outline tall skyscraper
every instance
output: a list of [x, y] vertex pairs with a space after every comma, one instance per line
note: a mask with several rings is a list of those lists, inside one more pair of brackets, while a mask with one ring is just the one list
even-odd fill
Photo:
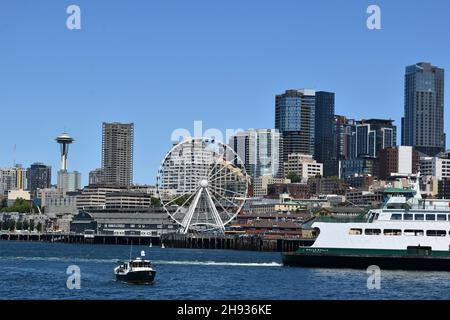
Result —
[[284, 94], [276, 95], [275, 118], [275, 127], [281, 134], [283, 141], [283, 162], [288, 161], [288, 155], [294, 153], [298, 153], [314, 155], [315, 147], [315, 122], [316, 94], [315, 90], [307, 89], [299, 90], [287, 90]]
[[15, 167], [9, 168], [0, 168], [0, 195], [6, 194], [10, 190], [27, 190], [28, 188], [27, 170], [20, 165], [21, 164], [16, 164]]
[[28, 170], [28, 187], [31, 195], [36, 196], [37, 189], [51, 188], [51, 166], [48, 166], [42, 163], [33, 163]]
[[315, 160], [323, 164], [323, 175], [326, 177], [338, 175], [338, 160], [335, 142], [335, 129], [334, 125], [335, 109], [335, 94], [331, 92], [317, 91], [315, 101]]
[[378, 157], [380, 150], [387, 148], [396, 147], [397, 132], [396, 127], [393, 123], [393, 120], [379, 119], [369, 119], [365, 120], [356, 121], [355, 125], [352, 125], [350, 153], [350, 158], [369, 157], [375, 158]]
[[247, 173], [254, 179], [264, 175], [269, 175], [273, 177], [277, 177], [282, 175], [282, 163], [280, 163], [280, 157], [282, 153], [282, 142], [280, 134], [277, 129], [252, 129], [238, 133], [230, 138], [229, 144], [239, 156], [243, 162]]
[[417, 150], [422, 153], [429, 156], [434, 156], [445, 150], [446, 145], [444, 129], [444, 69], [433, 66], [429, 63], [422, 62], [406, 67], [405, 80], [405, 96], [404, 117], [402, 120], [402, 145], [412, 146]]
[[132, 184], [133, 174], [133, 154], [134, 132], [134, 124], [110, 123], [103, 123], [102, 146], [102, 168], [104, 176], [104, 183], [106, 184], [120, 186], [127, 186]]

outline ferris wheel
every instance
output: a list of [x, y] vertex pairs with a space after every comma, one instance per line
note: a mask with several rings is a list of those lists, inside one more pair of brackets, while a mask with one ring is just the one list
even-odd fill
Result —
[[225, 226], [235, 218], [242, 208], [247, 197], [249, 180], [242, 161], [232, 148], [228, 146], [210, 139], [196, 138], [191, 138], [175, 145], [167, 154], [161, 164], [157, 177], [157, 190], [162, 206], [170, 217], [179, 224], [181, 233], [186, 233], [190, 230], [201, 231], [209, 231], [216, 230], [224, 233]]

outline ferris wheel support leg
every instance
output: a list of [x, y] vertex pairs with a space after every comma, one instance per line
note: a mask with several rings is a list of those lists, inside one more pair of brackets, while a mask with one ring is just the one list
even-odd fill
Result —
[[182, 224], [182, 228], [181, 232], [185, 235], [188, 231], [189, 227], [190, 224], [199, 200], [202, 193], [202, 189], [199, 189], [191, 205], [190, 205], [187, 213], [183, 219]]
[[208, 189], [205, 188], [205, 191], [207, 195], [207, 201], [214, 219], [216, 222], [216, 224], [223, 235], [225, 232], [225, 227], [223, 223], [222, 219], [219, 214], [217, 210], [216, 206], [213, 201], [210, 193]]

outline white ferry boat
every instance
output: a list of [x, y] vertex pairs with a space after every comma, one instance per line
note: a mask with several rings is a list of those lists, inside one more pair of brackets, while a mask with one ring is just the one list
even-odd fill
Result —
[[292, 253], [283, 253], [284, 265], [310, 267], [349, 268], [366, 268], [371, 265], [376, 265], [383, 269], [442, 270], [450, 270], [450, 200], [438, 199], [422, 199], [417, 181], [413, 189], [388, 189], [384, 192], [390, 195], [380, 209], [369, 210], [363, 222], [316, 222], [312, 224], [318, 235], [312, 247], [302, 247]]

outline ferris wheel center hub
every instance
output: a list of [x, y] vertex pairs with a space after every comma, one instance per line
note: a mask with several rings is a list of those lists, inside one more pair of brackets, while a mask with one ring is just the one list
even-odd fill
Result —
[[204, 179], [200, 181], [200, 186], [203, 188], [207, 188], [209, 184], [207, 180], [205, 179]]

